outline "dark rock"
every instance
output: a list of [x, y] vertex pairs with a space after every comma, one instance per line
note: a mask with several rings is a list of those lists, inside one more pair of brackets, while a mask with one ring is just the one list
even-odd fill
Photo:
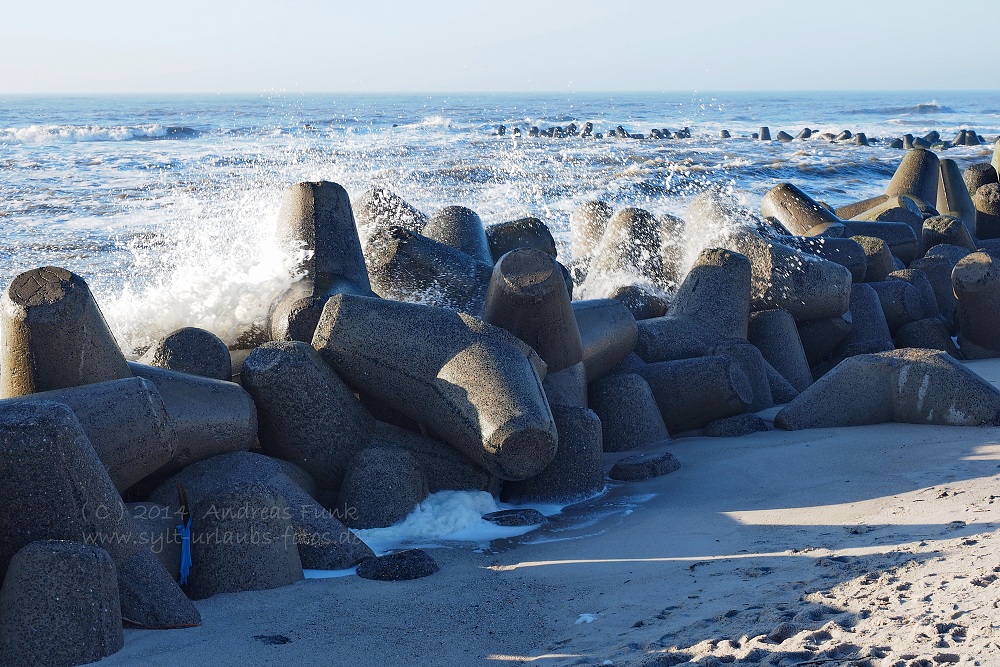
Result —
[[432, 575], [438, 571], [439, 567], [432, 557], [424, 551], [419, 549], [410, 549], [366, 560], [358, 566], [357, 575], [363, 578], [382, 581], [400, 581], [416, 579]]
[[661, 476], [674, 472], [680, 468], [680, 463], [669, 453], [647, 453], [627, 457], [615, 462], [609, 473], [609, 477], [614, 480], [621, 481], [639, 481]]

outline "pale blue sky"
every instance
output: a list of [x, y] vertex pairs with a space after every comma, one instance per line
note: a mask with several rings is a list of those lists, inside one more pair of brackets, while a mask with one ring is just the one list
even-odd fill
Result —
[[172, 2], [51, 0], [0, 0], [0, 93], [206, 92], [603, 91], [782, 90], [931, 90], [1000, 88], [1000, 3], [996, 0], [953, 2], [864, 0], [790, 1], [687, 0], [683, 2], [624, 0], [465, 2], [437, 0], [346, 2], [177, 0]]

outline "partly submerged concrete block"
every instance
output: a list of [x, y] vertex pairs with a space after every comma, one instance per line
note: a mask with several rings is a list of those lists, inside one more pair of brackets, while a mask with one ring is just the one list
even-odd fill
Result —
[[428, 216], [418, 210], [392, 191], [380, 186], [373, 186], [362, 195], [354, 208], [355, 218], [362, 247], [367, 243], [368, 238], [381, 229], [393, 226], [401, 227], [415, 233], [420, 233], [428, 220]]
[[69, 666], [95, 662], [120, 650], [124, 644], [117, 577], [113, 561], [102, 547], [70, 541], [36, 541], [25, 546], [12, 557], [0, 594], [0, 647], [5, 665]]
[[789, 430], [863, 425], [890, 422], [960, 426], [1000, 426], [1000, 392], [989, 383], [943, 352], [909, 348], [888, 352], [856, 356], [844, 361], [820, 379], [776, 415], [775, 426]]
[[603, 298], [608, 296], [613, 289], [623, 284], [633, 284], [638, 277], [651, 282], [655, 285], [662, 282], [662, 260], [660, 250], [660, 223], [650, 212], [639, 208], [625, 208], [616, 212], [610, 220], [600, 241], [594, 249], [586, 280], [582, 287], [585, 298]]
[[605, 202], [598, 200], [592, 200], [584, 203], [574, 210], [570, 217], [570, 229], [571, 253], [574, 261], [582, 260], [589, 264], [591, 254], [601, 239], [614, 212], [613, 208]]
[[21, 274], [14, 278], [0, 300], [0, 331], [3, 341], [0, 357], [0, 397], [4, 398], [131, 377], [127, 364], [86, 282], [78, 275], [58, 267], [42, 267]]
[[433, 307], [338, 294], [329, 301], [312, 342], [322, 356], [352, 387], [394, 403], [401, 412], [427, 426], [430, 432], [456, 447], [499, 478], [522, 479], [540, 473], [556, 455], [556, 432], [539, 374], [544, 374], [544, 364], [533, 349], [508, 332], [461, 313]]

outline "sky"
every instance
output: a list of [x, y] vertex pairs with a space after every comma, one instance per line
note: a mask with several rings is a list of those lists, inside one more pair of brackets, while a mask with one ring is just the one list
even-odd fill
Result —
[[0, 0], [0, 94], [343, 92], [507, 92], [787, 90], [1000, 90], [1000, 2], [993, 0], [934, 2], [927, 0], [760, 0], [604, 0], [411, 1], [203, 0], [93, 0]]

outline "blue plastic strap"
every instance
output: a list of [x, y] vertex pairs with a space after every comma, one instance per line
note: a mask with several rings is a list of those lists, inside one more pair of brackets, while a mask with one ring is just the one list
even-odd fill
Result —
[[177, 525], [181, 540], [180, 579], [180, 585], [186, 584], [189, 572], [192, 565], [191, 548], [191, 534], [192, 518], [189, 517], [186, 523]]

